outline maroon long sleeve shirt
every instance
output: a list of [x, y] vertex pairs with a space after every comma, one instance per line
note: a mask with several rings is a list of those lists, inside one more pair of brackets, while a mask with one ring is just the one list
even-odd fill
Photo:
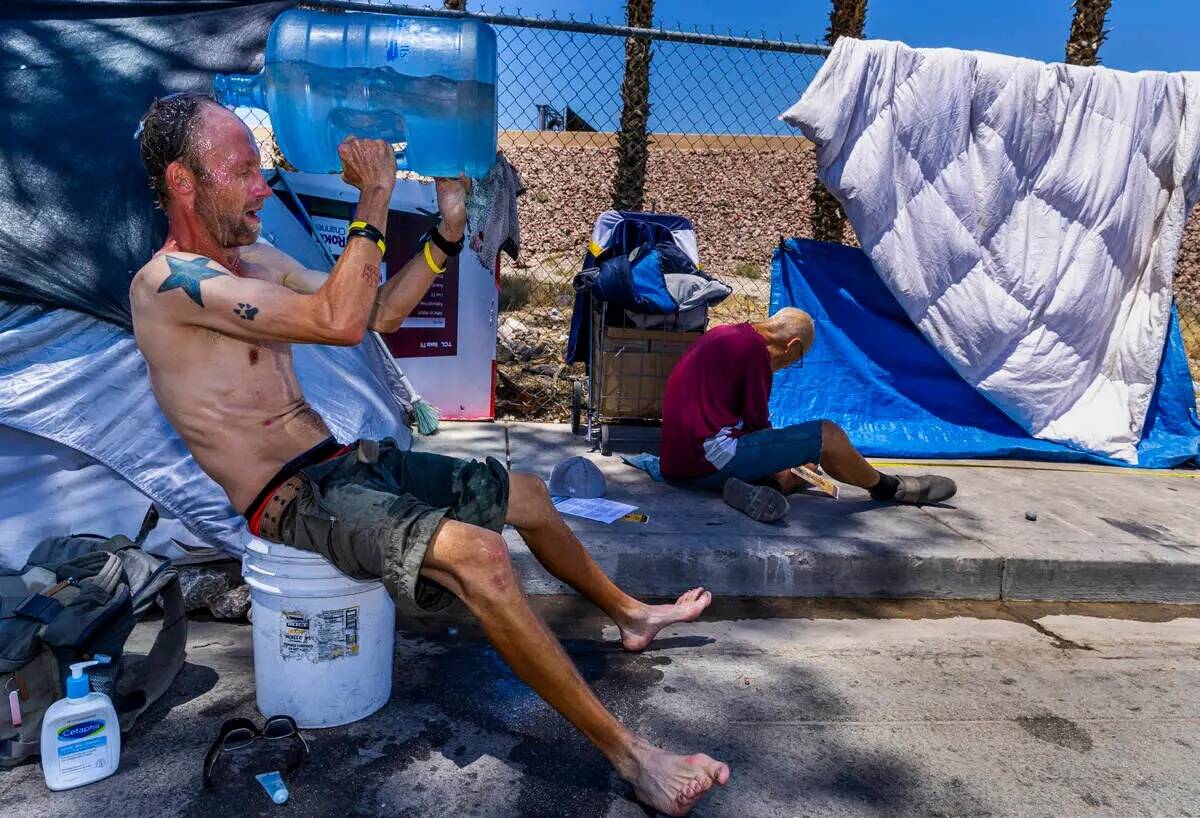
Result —
[[715, 328], [707, 333], [688, 350], [670, 374], [664, 393], [660, 457], [663, 476], [674, 479], [701, 477], [714, 473], [732, 459], [738, 437], [751, 432], [769, 428], [768, 405], [772, 381], [769, 355], [765, 341], [751, 325], [743, 323]]

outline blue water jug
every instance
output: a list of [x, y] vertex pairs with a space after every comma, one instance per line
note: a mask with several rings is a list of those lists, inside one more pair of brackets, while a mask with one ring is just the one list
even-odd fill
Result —
[[269, 33], [262, 72], [254, 75], [217, 75], [213, 81], [216, 98], [225, 105], [260, 108], [268, 111], [276, 139], [285, 158], [299, 170], [318, 174], [342, 170], [336, 148], [346, 135], [383, 139], [397, 145], [398, 166], [427, 176], [457, 177], [462, 172], [473, 178], [484, 177], [496, 158], [496, 36], [490, 27], [475, 20], [428, 18], [369, 13], [338, 13], [293, 9], [278, 16]]

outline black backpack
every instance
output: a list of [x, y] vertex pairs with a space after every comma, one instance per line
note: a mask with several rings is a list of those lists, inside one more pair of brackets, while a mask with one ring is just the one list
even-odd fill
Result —
[[[21, 575], [0, 576], [0, 726], [0, 767], [13, 766], [38, 755], [42, 720], [49, 705], [65, 696], [65, 680], [70, 664], [91, 659], [96, 654], [108, 654], [112, 663], [90, 667], [91, 690], [107, 693], [115, 707], [122, 732], [127, 732], [141, 713], [166, 691], [184, 663], [188, 624], [177, 572], [169, 560], [142, 551], [141, 544], [158, 519], [152, 507], [135, 541], [123, 536], [76, 535], [46, 539], [35, 548]], [[162, 626], [149, 653], [144, 657], [123, 655], [130, 632], [157, 601], [163, 612]], [[9, 707], [11, 692], [16, 691], [22, 723], [15, 727]]]

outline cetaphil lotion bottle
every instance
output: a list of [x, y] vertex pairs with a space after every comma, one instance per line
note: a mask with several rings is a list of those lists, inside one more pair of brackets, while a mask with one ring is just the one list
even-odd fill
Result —
[[87, 667], [110, 662], [109, 657], [97, 655], [93, 661], [71, 664], [71, 674], [66, 681], [66, 697], [52, 704], [45, 713], [40, 736], [41, 763], [47, 786], [54, 791], [70, 789], [103, 779], [114, 773], [118, 767], [121, 747], [120, 727], [115, 710], [107, 694], [90, 691], [89, 676], [84, 672]]

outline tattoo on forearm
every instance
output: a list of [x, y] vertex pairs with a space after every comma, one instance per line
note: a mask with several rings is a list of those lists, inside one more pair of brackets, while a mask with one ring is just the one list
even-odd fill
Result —
[[368, 264], [364, 264], [362, 271], [362, 275], [364, 279], [376, 284], [378, 284], [380, 280], [380, 268], [377, 266]]
[[226, 274], [221, 271], [209, 267], [210, 260], [206, 258], [198, 258], [187, 260], [168, 255], [167, 260], [169, 273], [156, 292], [161, 293], [174, 289], [181, 289], [197, 306], [204, 307], [200, 290], [200, 282]]
[[234, 310], [235, 314], [246, 320], [253, 320], [259, 311], [258, 308], [246, 303], [239, 303], [237, 307]]

